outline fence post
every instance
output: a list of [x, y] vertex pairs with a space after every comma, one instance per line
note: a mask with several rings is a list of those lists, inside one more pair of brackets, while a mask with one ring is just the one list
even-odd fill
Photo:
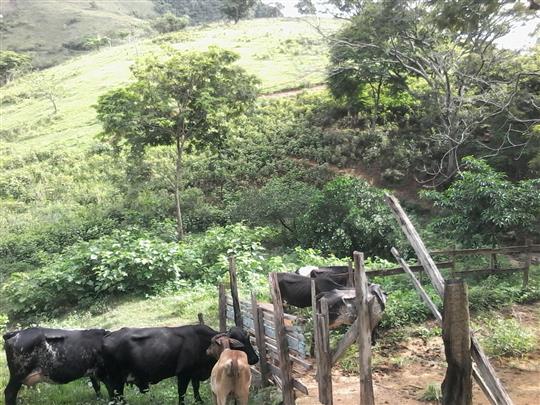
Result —
[[354, 279], [353, 266], [352, 261], [349, 260], [348, 265], [348, 286], [353, 287], [354, 287]]
[[[315, 356], [315, 361], [318, 365], [318, 351], [317, 349], [320, 344], [318, 340], [317, 314], [318, 313], [317, 309], [316, 296], [316, 288], [315, 279], [311, 279], [310, 282], [311, 292], [312, 314], [312, 336], [313, 334], [312, 342], [312, 346], [310, 349], [310, 353]], [[316, 374], [316, 378], [318, 381], [318, 374]]]
[[527, 247], [526, 250], [527, 255], [526, 260], [525, 267], [523, 273], [523, 277], [522, 288], [526, 288], [528, 286], [529, 278], [529, 271], [531, 264], [532, 257], [531, 256], [531, 247], [532, 243], [531, 239], [527, 239], [526, 242]]
[[452, 262], [451, 273], [451, 277], [454, 278], [455, 278], [456, 268], [456, 258], [457, 254], [456, 253], [457, 247], [454, 243], [453, 253], [452, 251], [451, 258]]
[[469, 315], [467, 286], [463, 280], [449, 280], [445, 282], [442, 325], [446, 359], [448, 366], [442, 386], [442, 405], [472, 405], [472, 372], [471, 343], [469, 325]]
[[202, 313], [198, 313], [198, 320], [200, 325], [204, 325], [204, 320], [203, 315]]
[[332, 357], [330, 349], [329, 334], [329, 323], [328, 306], [326, 298], [322, 298], [320, 301], [320, 313], [317, 313], [315, 325], [317, 329], [318, 339], [318, 343], [316, 347], [317, 354], [317, 371], [318, 377], [319, 399], [320, 402], [325, 405], [333, 405], [332, 374], [331, 375], [332, 364]]
[[363, 252], [354, 252], [355, 277], [356, 303], [358, 314], [357, 318], [358, 322], [358, 338], [359, 360], [360, 382], [360, 404], [365, 405], [375, 405], [374, 397], [372, 376], [371, 369], [371, 325], [368, 306], [367, 278], [365, 273]]
[[265, 336], [263, 315], [262, 310], [258, 307], [257, 300], [255, 292], [251, 292], [251, 298], [252, 314], [254, 326], [253, 328], [255, 332], [256, 343], [259, 353], [260, 364], [261, 380], [261, 386], [264, 387], [268, 386], [268, 379], [269, 369], [267, 361], [266, 346], [266, 341]]
[[291, 361], [290, 363], [288, 344], [284, 323], [283, 306], [276, 273], [270, 273], [269, 277], [270, 283], [270, 288], [274, 310], [274, 323], [279, 360], [279, 367], [281, 371], [281, 376], [283, 400], [283, 405], [295, 405], [295, 396], [293, 386]]
[[219, 286], [219, 299], [218, 303], [219, 309], [219, 328], [220, 332], [225, 332], [227, 328], [227, 304], [225, 288], [224, 284], [220, 283]]
[[236, 264], [234, 256], [229, 256], [228, 261], [229, 259], [229, 265], [230, 283], [234, 314], [235, 324], [238, 327], [243, 328], [243, 321], [240, 306], [237, 283]]

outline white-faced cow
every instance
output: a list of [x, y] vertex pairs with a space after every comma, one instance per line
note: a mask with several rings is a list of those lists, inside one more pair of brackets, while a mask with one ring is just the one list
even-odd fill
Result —
[[40, 382], [63, 384], [85, 377], [90, 377], [94, 389], [99, 397], [99, 383], [97, 379], [98, 370], [102, 363], [101, 354], [103, 338], [107, 331], [101, 329], [79, 330], [67, 330], [35, 327], [13, 332], [6, 333], [3, 337], [5, 341], [4, 345], [10, 376], [8, 384], [5, 390], [5, 405], [16, 405], [18, 393], [22, 385], [33, 386]]
[[[209, 378], [216, 359], [206, 353], [213, 338], [218, 332], [204, 325], [187, 325], [189, 326], [146, 328], [124, 328], [109, 334], [104, 338], [103, 353], [105, 364], [105, 374], [100, 376], [106, 384], [110, 395], [115, 401], [123, 401], [124, 383], [134, 383], [142, 393], [148, 391], [150, 384], [154, 384], [171, 377], [177, 377], [179, 404], [184, 404], [184, 398], [189, 382], [192, 382], [195, 400], [201, 402], [199, 391], [200, 382]], [[241, 350], [245, 352], [250, 365], [257, 363], [259, 359], [249, 341], [248, 337], [242, 329], [234, 327], [225, 335], [242, 343]]]

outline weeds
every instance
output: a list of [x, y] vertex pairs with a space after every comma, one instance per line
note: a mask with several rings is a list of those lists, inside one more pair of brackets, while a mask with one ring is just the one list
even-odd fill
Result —
[[483, 340], [483, 345], [488, 353], [493, 356], [502, 357], [520, 357], [534, 350], [536, 345], [536, 339], [534, 333], [528, 329], [522, 326], [519, 322], [514, 319], [493, 318], [495, 319], [485, 319], [485, 332], [486, 336]]

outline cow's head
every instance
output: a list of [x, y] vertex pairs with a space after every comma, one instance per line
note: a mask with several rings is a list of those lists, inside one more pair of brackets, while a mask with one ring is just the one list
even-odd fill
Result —
[[247, 355], [249, 364], [252, 365], [257, 363], [259, 359], [249, 340], [249, 336], [239, 327], [233, 327], [226, 333], [219, 333], [212, 338], [211, 343], [206, 352], [210, 356], [218, 359], [224, 349], [228, 348], [236, 350], [243, 350]]
[[240, 349], [246, 353], [248, 358], [248, 362], [251, 366], [255, 364], [260, 360], [251, 344], [249, 337], [244, 330], [238, 327], [233, 327], [229, 330], [228, 335], [230, 339], [238, 341], [244, 345], [244, 347]]

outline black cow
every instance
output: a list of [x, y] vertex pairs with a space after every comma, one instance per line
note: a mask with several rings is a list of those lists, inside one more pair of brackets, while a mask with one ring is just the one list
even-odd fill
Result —
[[315, 289], [317, 295], [323, 292], [329, 291], [336, 289], [342, 288], [343, 286], [330, 277], [324, 276], [312, 278], [307, 277], [297, 274], [284, 272], [286, 273], [277, 273], [278, 284], [281, 294], [282, 300], [288, 304], [301, 308], [303, 308], [311, 306], [311, 279], [315, 280]]
[[[329, 314], [329, 322], [330, 328], [335, 328], [343, 324], [351, 325], [357, 317], [356, 298], [355, 289], [349, 288], [347, 289], [336, 289], [322, 293], [317, 296], [317, 302], [320, 303], [320, 299], [326, 298], [328, 304]], [[372, 333], [380, 321], [385, 308], [386, 300], [386, 295], [382, 290], [379, 285], [370, 283], [368, 287], [368, 306], [371, 324]]]
[[98, 370], [102, 363], [101, 352], [104, 334], [109, 333], [102, 329], [78, 330], [68, 330], [34, 327], [3, 335], [5, 342], [4, 346], [10, 375], [9, 381], [5, 391], [5, 405], [16, 405], [18, 393], [22, 385], [32, 386], [40, 382], [63, 384], [79, 379], [86, 376], [90, 377], [94, 389], [99, 397], [100, 389], [97, 377]]
[[[189, 325], [176, 327], [136, 328], [124, 328], [109, 334], [104, 338], [103, 352], [105, 363], [105, 374], [100, 376], [106, 384], [109, 391], [109, 395], [116, 400], [122, 400], [125, 383], [134, 383], [143, 393], [149, 390], [149, 384], [154, 384], [171, 377], [177, 376], [179, 403], [184, 405], [184, 398], [190, 379], [193, 386], [195, 401], [202, 402], [199, 392], [200, 382], [209, 378], [216, 359], [210, 356], [206, 352], [218, 332], [204, 325]], [[248, 337], [242, 329], [233, 327], [226, 335], [244, 344], [241, 349], [247, 354], [250, 365], [258, 362], [258, 357], [250, 343]]]
[[304, 266], [296, 270], [296, 274], [312, 278], [318, 278], [325, 277], [330, 278], [339, 285], [343, 287], [348, 287], [349, 275], [348, 266], [327, 266], [323, 267], [311, 266]]

